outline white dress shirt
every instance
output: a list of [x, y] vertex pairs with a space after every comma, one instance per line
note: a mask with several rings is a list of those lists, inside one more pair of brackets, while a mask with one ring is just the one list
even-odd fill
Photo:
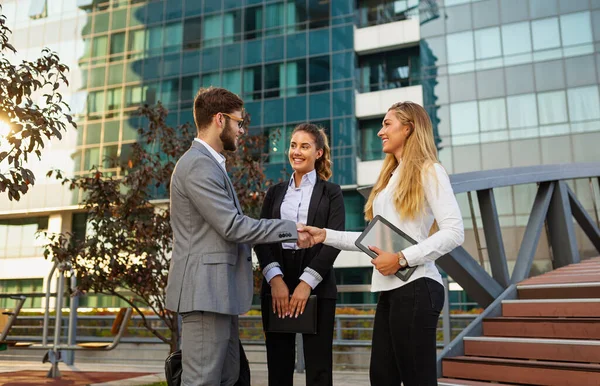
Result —
[[[294, 176], [291, 177], [280, 209], [280, 215], [281, 219], [291, 220], [297, 223], [306, 224], [307, 222], [310, 202], [317, 179], [316, 171], [314, 169], [303, 176], [299, 187], [295, 186]], [[308, 283], [313, 289], [322, 281], [322, 277], [315, 271], [307, 267], [299, 279]], [[263, 269], [263, 274], [268, 282], [277, 275], [283, 275], [279, 263], [275, 262], [270, 264]], [[282, 243], [282, 249], [299, 249], [296, 243]]]
[[226, 172], [226, 158], [221, 154], [216, 151], [207, 143], [203, 140], [199, 138], [195, 137], [194, 140], [202, 144], [206, 147], [213, 157]]
[[[403, 281], [394, 275], [385, 276], [373, 268], [371, 292], [387, 291], [398, 288], [420, 278], [427, 277], [437, 281], [442, 285], [442, 278], [434, 263], [436, 259], [461, 245], [464, 240], [464, 230], [462, 216], [446, 171], [440, 164], [436, 163], [433, 168], [423, 171], [423, 186], [426, 199], [422, 213], [418, 214], [412, 219], [400, 217], [393, 200], [393, 194], [401, 173], [396, 169], [386, 187], [375, 198], [373, 205], [373, 216], [380, 215], [385, 218], [419, 243], [402, 250], [409, 266], [417, 268], [407, 282]], [[325, 244], [339, 249], [360, 251], [354, 244], [361, 232], [346, 232], [327, 229]], [[435, 219], [440, 229], [429, 237], [429, 232]]]

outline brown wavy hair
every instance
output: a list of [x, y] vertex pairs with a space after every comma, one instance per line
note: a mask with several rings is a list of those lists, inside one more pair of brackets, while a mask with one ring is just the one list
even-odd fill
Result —
[[303, 123], [295, 127], [291, 135], [292, 135], [299, 131], [303, 131], [311, 135], [314, 139], [317, 150], [323, 150], [323, 155], [315, 161], [315, 168], [319, 178], [326, 181], [332, 176], [332, 170], [331, 151], [328, 143], [328, 139], [324, 129], [317, 125], [309, 123]]
[[[412, 130], [405, 142], [402, 157], [401, 174], [394, 192], [394, 204], [400, 216], [412, 219], [424, 209], [425, 199], [423, 185], [423, 172], [434, 173], [433, 164], [438, 163], [437, 150], [434, 140], [432, 124], [428, 114], [422, 106], [412, 102], [400, 102], [391, 106], [387, 111], [393, 111], [402, 125], [410, 125]], [[394, 154], [387, 154], [379, 176], [371, 192], [365, 207], [365, 217], [369, 222], [373, 217], [373, 203], [375, 196], [386, 187], [394, 170], [398, 167], [399, 163]]]

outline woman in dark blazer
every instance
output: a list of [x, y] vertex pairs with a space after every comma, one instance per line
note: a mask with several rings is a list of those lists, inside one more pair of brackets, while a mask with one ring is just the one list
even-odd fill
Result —
[[[337, 292], [333, 264], [340, 250], [320, 244], [308, 249], [298, 249], [295, 243], [256, 245], [255, 249], [264, 277], [261, 293], [261, 303], [264, 326], [269, 308], [267, 294], [271, 294], [272, 308], [280, 317], [294, 317], [303, 311], [309, 296], [313, 294], [317, 296], [317, 335], [302, 334], [306, 369], [306, 384], [310, 386], [321, 385], [332, 386], [332, 347]], [[324, 130], [313, 124], [301, 124], [294, 129], [290, 143], [289, 160], [294, 171], [291, 179], [273, 186], [267, 191], [260, 218], [276, 218], [289, 219], [298, 223], [343, 230], [345, 225], [345, 211], [341, 187], [327, 181], [331, 175], [330, 149]], [[265, 332], [266, 342], [269, 386], [292, 386], [295, 361], [295, 334]]]

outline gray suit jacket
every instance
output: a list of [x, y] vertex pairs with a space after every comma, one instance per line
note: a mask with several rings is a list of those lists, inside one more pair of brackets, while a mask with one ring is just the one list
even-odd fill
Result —
[[171, 186], [171, 222], [174, 236], [173, 249], [166, 293], [166, 308], [175, 312], [206, 311], [234, 315], [245, 313], [250, 309], [253, 292], [253, 281], [250, 243], [271, 243], [296, 240], [297, 236], [296, 223], [285, 220], [256, 220], [243, 215], [233, 186], [227, 174], [201, 142], [194, 141], [191, 147], [179, 160], [172, 175]]

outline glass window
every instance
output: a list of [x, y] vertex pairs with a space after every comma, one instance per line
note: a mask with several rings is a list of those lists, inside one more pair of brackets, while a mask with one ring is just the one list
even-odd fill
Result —
[[358, 27], [365, 27], [379, 24], [383, 24], [407, 19], [410, 15], [410, 11], [415, 9], [418, 5], [418, 0], [403, 0], [399, 1], [395, 0], [363, 0], [358, 2], [358, 12], [359, 20]]
[[118, 63], [120, 64], [114, 64], [108, 67], [108, 80], [107, 84], [110, 85], [114, 85], [122, 83], [123, 79], [123, 71], [124, 67], [123, 63]]
[[306, 93], [306, 60], [299, 60], [298, 61], [288, 62], [285, 65], [285, 86], [287, 96], [291, 96]]
[[108, 41], [108, 36], [98, 36], [100, 37], [95, 37], [93, 40], [92, 51], [92, 56], [95, 57], [103, 57], [107, 55]]
[[[43, 294], [45, 291], [43, 287], [43, 279], [6, 279], [0, 280], [0, 293], [10, 294], [33, 293]], [[41, 308], [42, 297], [28, 297], [23, 306], [23, 308]], [[0, 298], [0, 309], [5, 308], [14, 308], [16, 305], [16, 300], [8, 298]], [[35, 255], [40, 256], [44, 253], [42, 252], [37, 252], [41, 249], [37, 247]], [[3, 257], [1, 253], [3, 249], [0, 244], [0, 257]], [[0, 224], [0, 232], [1, 234], [3, 225]], [[23, 256], [27, 258], [32, 256]]]
[[475, 31], [475, 50], [477, 59], [483, 59], [496, 57], [501, 56], [500, 29], [497, 26], [492, 28], [488, 28], [482, 29]]
[[282, 34], [283, 30], [282, 28], [285, 20], [285, 8], [283, 3], [276, 3], [274, 4], [267, 4], [265, 7], [265, 34], [268, 36], [273, 35], [277, 35]]
[[144, 50], [145, 44], [145, 30], [134, 30], [136, 31], [131, 31], [129, 32], [129, 36], [128, 47], [129, 51], [140, 51]]
[[330, 87], [330, 69], [329, 56], [323, 56], [319, 57], [314, 57], [309, 59], [309, 73], [310, 91], [313, 92], [328, 90]]
[[550, 19], [536, 20], [532, 22], [533, 44], [534, 50], [543, 50], [558, 47], [560, 46], [560, 38], [558, 22], [558, 18], [548, 18]]
[[200, 16], [196, 18], [185, 19], [183, 29], [183, 49], [195, 49], [200, 48], [201, 44], [201, 25], [202, 25]]
[[506, 129], [507, 125], [506, 116], [506, 107], [504, 98], [498, 98], [496, 99], [484, 100], [479, 102], [479, 114], [481, 131], [489, 131]]
[[282, 127], [278, 126], [265, 129], [265, 135], [267, 139], [266, 147], [267, 145], [266, 153], [268, 154], [267, 163], [284, 163], [287, 159], [286, 151], [289, 137], [291, 137], [291, 132], [294, 127], [288, 127], [286, 137], [286, 130]]
[[285, 78], [285, 64], [272, 64], [265, 66], [264, 83], [264, 98], [272, 98], [280, 96], [280, 91], [282, 87], [282, 83]]
[[472, 102], [456, 103], [450, 105], [451, 119], [451, 129], [453, 135], [470, 134], [479, 132], [478, 109], [477, 102], [473, 101]]
[[183, 41], [183, 27], [181, 22], [174, 22], [166, 25], [164, 35], [165, 41], [165, 45], [164, 49], [165, 53], [174, 52], [179, 51], [182, 45]]
[[359, 57], [361, 92], [371, 92], [385, 89], [398, 88], [413, 85], [420, 84], [420, 74], [419, 49], [416, 47], [407, 49], [363, 56]]
[[530, 16], [534, 19], [555, 15], [557, 14], [558, 10], [557, 4], [556, 0], [550, 0], [552, 1], [544, 0], [529, 0]]
[[356, 191], [343, 191], [343, 197], [345, 209], [345, 227], [346, 231], [359, 231], [364, 230], [365, 226], [364, 211], [365, 200], [361, 194]]
[[250, 7], [245, 9], [244, 29], [245, 35], [245, 39], [253, 39], [258, 38], [262, 36], [263, 22], [263, 6], [258, 6], [256, 7]]
[[360, 156], [363, 161], [377, 160], [385, 158], [382, 148], [382, 144], [381, 140], [377, 135], [382, 126], [382, 119], [376, 118], [377, 119], [361, 120], [358, 122], [361, 148], [361, 152]]
[[160, 55], [162, 50], [163, 42], [163, 30], [162, 26], [157, 26], [148, 29], [146, 37], [146, 51], [149, 56]]
[[538, 125], [537, 111], [537, 107], [535, 94], [525, 94], [521, 95], [511, 96], [507, 98], [508, 122], [510, 128], [515, 128], [534, 127]]
[[447, 35], [448, 63], [452, 64], [468, 62], [474, 60], [473, 31], [469, 31], [467, 32], [463, 32]]
[[189, 101], [194, 100], [195, 96], [198, 91], [200, 87], [200, 80], [199, 76], [190, 76], [182, 78], [181, 97], [180, 96], [181, 101]]
[[112, 13], [112, 18], [111, 23], [112, 27], [111, 30], [116, 30], [126, 28], [127, 24], [127, 9], [121, 9], [119, 10], [114, 10]]
[[98, 66], [100, 67], [91, 68], [90, 71], [90, 82], [89, 87], [93, 88], [100, 87], [104, 86], [105, 82], [105, 71], [106, 67], [104, 66]]
[[29, 12], [28, 14], [30, 18], [34, 19], [43, 18], [47, 16], [47, 0], [32, 0], [30, 4]]
[[289, 0], [286, 6], [285, 13], [287, 29], [287, 33], [291, 33], [306, 29], [306, 22], [308, 17], [307, 12], [306, 4], [306, 0]]
[[105, 143], [118, 142], [119, 140], [120, 123], [119, 120], [112, 120], [114, 121], [109, 121], [105, 122], [104, 126], [103, 141]]
[[[110, 55], [121, 54], [125, 51], [125, 33], [123, 32], [121, 33], [113, 34], [111, 35], [110, 50]], [[122, 59], [122, 55], [117, 57], [113, 57], [111, 60], [117, 61]]]
[[220, 78], [220, 73], [211, 73], [209, 74], [204, 74], [202, 77], [202, 87], [219, 86], [220, 86], [221, 83]]
[[96, 13], [94, 17], [94, 27], [93, 29], [94, 33], [100, 33], [108, 31], [109, 23], [109, 12], [105, 12], [101, 13]]
[[117, 88], [113, 89], [107, 90], [106, 94], [107, 98], [106, 102], [107, 110], [117, 110], [121, 108], [122, 89], [120, 88]]
[[570, 121], [583, 121], [600, 119], [600, 102], [598, 90], [598, 86], [590, 86], [588, 87], [572, 88], [567, 90], [569, 113]]
[[592, 35], [592, 30], [590, 16], [590, 12], [582, 12], [578, 13], [570, 14], [560, 16], [561, 33], [563, 46], [569, 46], [592, 43], [593, 40]]
[[96, 147], [97, 148], [93, 148], [85, 149], [84, 156], [84, 171], [89, 171], [96, 166], [99, 166], [100, 150], [100, 148]]
[[308, 0], [309, 18], [309, 28], [313, 29], [318, 28], [326, 27], [329, 25], [330, 13], [330, 1], [314, 0]]
[[537, 98], [539, 109], [539, 120], [541, 125], [567, 122], [567, 110], [565, 96], [565, 91], [554, 91], [556, 92], [539, 93]]
[[162, 82], [161, 89], [161, 94], [160, 101], [165, 104], [173, 103], [178, 101], [179, 87], [179, 79], [170, 79]]
[[220, 45], [220, 41], [223, 34], [222, 28], [223, 24], [223, 18], [221, 14], [211, 15], [204, 18], [202, 31], [203, 35], [202, 40], [204, 47], [212, 47]]
[[229, 71], [223, 72], [223, 79], [222, 86], [228, 90], [240, 96], [242, 87], [241, 76], [241, 70], [235, 70], [233, 71]]
[[252, 100], [261, 99], [262, 81], [262, 70], [261, 66], [256, 66], [244, 70], [243, 81], [243, 99], [247, 99]]
[[114, 168], [118, 167], [118, 145], [113, 145], [111, 146], [104, 146], [103, 150], [102, 161], [103, 168], [108, 169]]
[[101, 128], [102, 126], [100, 122], [96, 122], [98, 123], [91, 123], [86, 126], [86, 137], [85, 144], [88, 145], [98, 144], [100, 143], [101, 133]]
[[518, 23], [510, 24], [502, 26], [502, 38], [503, 52], [505, 56], [513, 55], [531, 52], [531, 35], [529, 22], [522, 22]]
[[90, 92], [88, 96], [88, 105], [87, 103], [88, 116], [96, 113], [102, 113], [104, 110], [104, 91], [98, 91], [96, 92]]
[[231, 11], [223, 14], [223, 44], [231, 43], [235, 41], [239, 41], [241, 36], [241, 11]]

